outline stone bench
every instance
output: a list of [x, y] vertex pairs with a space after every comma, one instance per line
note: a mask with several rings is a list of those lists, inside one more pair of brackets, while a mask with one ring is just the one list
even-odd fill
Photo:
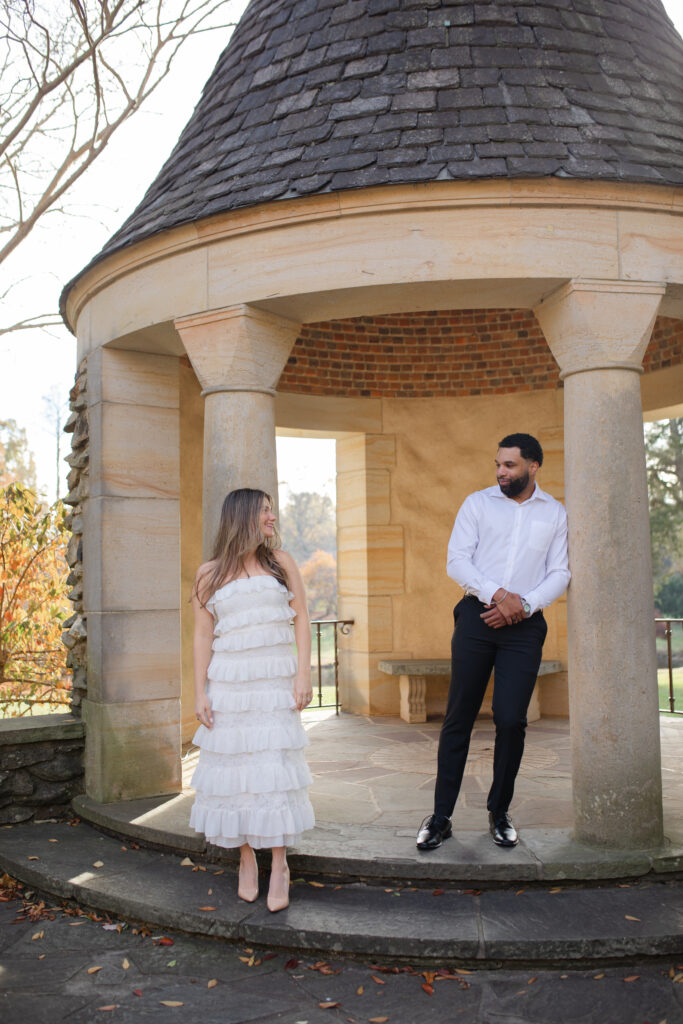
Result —
[[[408, 723], [421, 723], [427, 721], [426, 694], [428, 677], [450, 677], [451, 667], [450, 659], [417, 659], [411, 660], [380, 660], [377, 667], [386, 674], [399, 677], [400, 695], [400, 717]], [[555, 673], [562, 671], [562, 663], [558, 661], [542, 661], [539, 670], [539, 676]], [[527, 716], [529, 721], [536, 720], [541, 716], [535, 694]]]

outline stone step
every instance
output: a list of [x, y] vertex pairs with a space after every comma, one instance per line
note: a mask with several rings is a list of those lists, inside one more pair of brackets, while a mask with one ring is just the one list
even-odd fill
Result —
[[[415, 829], [393, 829], [381, 826], [320, 823], [289, 854], [290, 863], [300, 875], [325, 875], [349, 881], [380, 880], [406, 884], [469, 883], [478, 886], [572, 880], [577, 881], [642, 877], [652, 872], [659, 874], [683, 871], [683, 846], [669, 844], [655, 851], [615, 851], [584, 846], [573, 839], [569, 829], [521, 829], [519, 846], [505, 850], [494, 846], [487, 831], [458, 831], [437, 850], [424, 853], [415, 848]], [[103, 805], [83, 795], [73, 801], [75, 812], [84, 820], [115, 835], [161, 849], [206, 857], [217, 862], [233, 863], [237, 854], [207, 845], [203, 837], [191, 830], [188, 824], [193, 793], [187, 792], [177, 795]]]
[[549, 886], [482, 891], [446, 885], [436, 888], [298, 879], [294, 870], [291, 907], [277, 914], [268, 913], [263, 895], [252, 905], [237, 899], [235, 870], [214, 865], [184, 864], [182, 855], [133, 847], [83, 824], [45, 822], [0, 828], [0, 869], [53, 899], [72, 900], [86, 907], [165, 931], [171, 929], [266, 947], [308, 953], [351, 954], [367, 958], [470, 966], [610, 963], [682, 953], [683, 949], [683, 886], [676, 879], [653, 876], [630, 884], [576, 887]]

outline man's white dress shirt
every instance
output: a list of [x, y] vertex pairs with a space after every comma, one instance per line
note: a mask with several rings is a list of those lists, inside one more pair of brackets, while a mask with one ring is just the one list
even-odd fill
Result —
[[494, 593], [500, 588], [519, 594], [530, 604], [531, 614], [548, 605], [564, 592], [570, 580], [567, 550], [567, 519], [564, 507], [536, 484], [533, 494], [522, 504], [505, 496], [497, 485], [473, 493], [466, 498], [457, 515], [448, 547], [447, 570], [449, 576], [485, 604], [490, 604]]

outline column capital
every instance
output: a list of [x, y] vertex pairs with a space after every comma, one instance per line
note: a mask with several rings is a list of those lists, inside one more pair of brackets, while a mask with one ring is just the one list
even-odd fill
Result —
[[237, 304], [232, 306], [210, 310], [177, 319], [175, 325], [205, 394], [227, 391], [252, 391], [273, 394], [292, 347], [300, 331], [301, 324], [246, 304]]
[[549, 346], [560, 367], [562, 379], [575, 373], [603, 369], [620, 369], [642, 372], [642, 361], [665, 289], [664, 283], [614, 280], [572, 279], [545, 298], [533, 309]]

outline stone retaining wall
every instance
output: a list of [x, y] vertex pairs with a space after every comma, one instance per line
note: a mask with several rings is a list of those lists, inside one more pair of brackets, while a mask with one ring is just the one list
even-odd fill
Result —
[[9, 719], [0, 721], [0, 825], [17, 823], [33, 819], [62, 819], [72, 816], [71, 801], [74, 796], [83, 792], [83, 764], [84, 728], [81, 720], [71, 715], [55, 714], [23, 719]]
[[70, 407], [72, 411], [64, 429], [72, 435], [72, 452], [65, 458], [71, 468], [67, 481], [69, 492], [63, 501], [72, 508], [65, 522], [72, 535], [65, 555], [70, 568], [67, 582], [72, 588], [68, 596], [74, 607], [74, 614], [64, 623], [63, 642], [68, 650], [66, 665], [72, 671], [73, 683], [71, 702], [72, 713], [80, 716], [80, 706], [86, 690], [87, 623], [83, 613], [83, 556], [82, 552], [83, 504], [87, 499], [89, 491], [89, 429], [87, 409], [87, 380], [85, 359], [78, 368], [74, 385], [70, 393]]

